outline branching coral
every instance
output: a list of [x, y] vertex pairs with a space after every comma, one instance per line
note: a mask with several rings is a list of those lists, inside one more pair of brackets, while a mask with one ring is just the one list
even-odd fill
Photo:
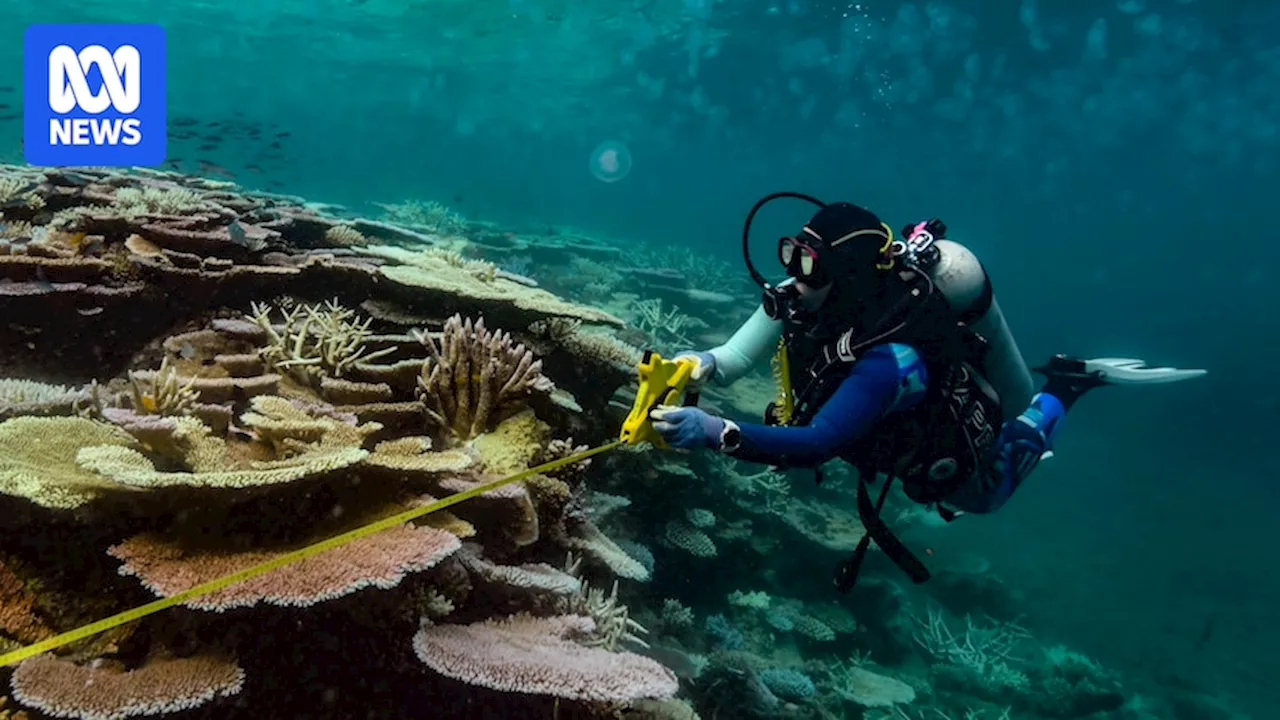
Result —
[[647, 334], [660, 346], [688, 348], [695, 345], [688, 335], [689, 330], [706, 327], [706, 323], [684, 313], [676, 306], [665, 310], [660, 299], [636, 300], [631, 306], [636, 326]]
[[490, 332], [484, 325], [483, 319], [464, 321], [460, 315], [453, 315], [445, 324], [438, 344], [428, 333], [417, 332], [417, 339], [428, 348], [430, 356], [423, 365], [419, 381], [419, 396], [426, 406], [429, 418], [457, 442], [473, 439], [513, 413], [532, 392], [550, 392], [554, 386], [541, 372], [541, 363], [524, 345], [515, 343], [509, 334], [502, 331]]
[[1022, 660], [1015, 655], [1017, 649], [1031, 634], [1013, 622], [992, 622], [986, 625], [975, 623], [972, 616], [965, 616], [965, 630], [961, 633], [952, 632], [939, 611], [929, 608], [926, 620], [913, 617], [918, 629], [912, 638], [936, 664], [935, 671], [945, 676], [957, 676], [966, 686], [992, 696], [1004, 696], [1011, 692], [1024, 692], [1030, 685], [1030, 680], [1025, 673], [1015, 667]]
[[160, 367], [154, 375], [143, 376], [130, 372], [129, 379], [133, 409], [136, 413], [168, 416], [185, 414], [199, 400], [199, 393], [194, 389], [197, 378], [193, 377], [182, 383], [167, 354], [163, 359]]
[[595, 628], [590, 639], [583, 642], [590, 647], [600, 647], [611, 651], [616, 650], [619, 643], [624, 642], [648, 648], [648, 644], [635, 633], [647, 634], [648, 630], [640, 624], [629, 617], [629, 608], [617, 601], [618, 582], [615, 580], [609, 593], [584, 583], [574, 606], [575, 612], [591, 617], [595, 623]]
[[365, 343], [370, 334], [368, 328], [373, 319], [355, 320], [356, 313], [333, 300], [320, 305], [299, 305], [283, 310], [283, 325], [276, 325], [271, 321], [272, 306], [255, 302], [251, 307], [251, 318], [267, 335], [267, 345], [259, 350], [262, 358], [270, 367], [308, 384], [317, 383], [325, 377], [339, 378], [358, 362], [368, 362], [392, 353], [395, 347], [368, 352]]

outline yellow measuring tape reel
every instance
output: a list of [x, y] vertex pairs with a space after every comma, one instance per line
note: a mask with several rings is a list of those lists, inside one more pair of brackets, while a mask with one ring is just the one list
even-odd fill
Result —
[[[287, 565], [463, 502], [497, 488], [564, 467], [612, 450], [623, 444], [662, 443], [648, 419], [648, 410], [637, 420], [635, 408], [624, 424], [619, 439], [569, 456], [551, 461], [446, 497], [424, 506], [405, 511], [222, 577], [199, 584], [186, 590], [0, 655], [0, 666], [8, 666], [42, 653], [56, 649], [225, 588], [236, 583], [266, 574]], [[651, 352], [646, 354], [639, 365], [640, 385], [636, 406], [640, 408], [642, 396], [649, 409], [678, 396], [689, 379], [693, 366], [691, 361], [668, 361]]]
[[[659, 448], [668, 448], [667, 444], [653, 428], [648, 414], [659, 405], [672, 404], [679, 401], [690, 379], [696, 363], [690, 359], [667, 360], [652, 350], [646, 351], [638, 365], [639, 377], [639, 386], [631, 411], [623, 423], [619, 436], [619, 442], [626, 444], [650, 443]], [[684, 405], [696, 405], [698, 394], [691, 392], [685, 398]]]

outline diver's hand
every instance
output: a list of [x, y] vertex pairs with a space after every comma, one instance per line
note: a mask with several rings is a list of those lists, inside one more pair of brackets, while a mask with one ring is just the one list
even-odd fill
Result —
[[660, 405], [649, 413], [655, 429], [665, 441], [674, 447], [684, 449], [719, 448], [726, 421], [695, 407], [684, 407], [665, 405]]
[[716, 358], [711, 352], [683, 351], [676, 354], [674, 360], [687, 359], [695, 360], [695, 367], [690, 377], [690, 381], [696, 388], [714, 376], [716, 368]]

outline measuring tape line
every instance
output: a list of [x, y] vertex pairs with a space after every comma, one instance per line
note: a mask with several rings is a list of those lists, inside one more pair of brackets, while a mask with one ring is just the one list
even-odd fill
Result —
[[173, 595], [151, 602], [1, 655], [0, 667], [8, 666], [34, 656], [78, 641], [180, 604], [188, 600], [210, 594], [239, 582], [259, 576], [298, 561], [460, 503], [500, 487], [567, 466], [614, 449], [623, 443], [615, 441], [545, 463], [446, 497], [424, 506], [405, 511], [224, 576], [205, 582]]

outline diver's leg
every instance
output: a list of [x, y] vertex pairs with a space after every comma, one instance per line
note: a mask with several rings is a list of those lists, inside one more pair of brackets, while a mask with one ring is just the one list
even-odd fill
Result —
[[1051, 456], [1053, 440], [1066, 413], [1066, 407], [1058, 397], [1042, 390], [1032, 400], [1028, 408], [1016, 418], [1004, 423], [985, 469], [980, 475], [981, 479], [947, 499], [942, 505], [949, 511], [985, 514], [998, 510], [1031, 474], [1042, 459]]

